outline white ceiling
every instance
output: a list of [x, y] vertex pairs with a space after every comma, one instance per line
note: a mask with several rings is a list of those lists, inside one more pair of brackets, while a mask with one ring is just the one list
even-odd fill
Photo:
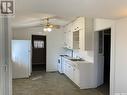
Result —
[[43, 19], [50, 17], [48, 18], [52, 17], [54, 18], [49, 19], [49, 22], [56, 25], [60, 25], [63, 26], [67, 24], [71, 21], [75, 19], [74, 17], [61, 17], [63, 16], [60, 17], [48, 14], [40, 13], [42, 14], [38, 13], [39, 14], [35, 13], [31, 13], [29, 14], [25, 14], [21, 15], [17, 14], [16, 15], [12, 20], [12, 26], [13, 28], [17, 28], [32, 27], [36, 27], [41, 26], [39, 25], [46, 23], [42, 21], [45, 20]]
[[[57, 15], [58, 16], [62, 17], [69, 18], [69, 19], [61, 20], [65, 23], [65, 21], [69, 20], [70, 18], [71, 21], [73, 17], [82, 16], [87, 16], [101, 18], [115, 19], [125, 17], [127, 16], [127, 0], [15, 0], [16, 4], [16, 15], [14, 21], [13, 19], [13, 24], [15, 24], [15, 25], [20, 22], [32, 21], [33, 20], [39, 19], [44, 17]], [[52, 14], [54, 15], [51, 15]]]

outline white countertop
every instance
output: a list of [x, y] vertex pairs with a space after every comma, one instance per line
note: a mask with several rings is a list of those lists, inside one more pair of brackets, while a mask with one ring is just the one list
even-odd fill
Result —
[[88, 61], [87, 62], [84, 58], [84, 61], [73, 61], [69, 59], [75, 59], [75, 58], [67, 56], [62, 56], [65, 58], [71, 61], [71, 62], [78, 63], [92, 63]]

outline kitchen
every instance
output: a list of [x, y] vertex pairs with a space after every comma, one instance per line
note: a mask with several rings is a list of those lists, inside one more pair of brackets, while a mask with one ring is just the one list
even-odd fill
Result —
[[[3, 10], [5, 9], [14, 7], [13, 16], [7, 13], [3, 14], [1, 10], [0, 27], [0, 78], [0, 95], [7, 95], [15, 95], [78, 95], [127, 95], [127, 72], [127, 63], [127, 46], [126, 42], [127, 28], [127, 0], [60, 0], [37, 0], [39, 1], [32, 0], [15, 0], [7, 1], [5, 0], [0, 2], [2, 4], [0, 9], [6, 12], [10, 10]], [[46, 61], [45, 66], [46, 64], [45, 72], [39, 71], [34, 72], [31, 68], [32, 63], [31, 56], [32, 55], [31, 46], [32, 35], [42, 36], [46, 36], [46, 44], [40, 41], [41, 40], [37, 41], [37, 49], [46, 46], [46, 56], [44, 57]], [[21, 53], [19, 54], [15, 53], [12, 59], [12, 55], [12, 40], [27, 42], [28, 47], [24, 46], [20, 46], [16, 49]], [[93, 30], [91, 30], [95, 32], [88, 32], [88, 30], [93, 28], [88, 28], [87, 23], [87, 17], [93, 17], [94, 21]], [[22, 57], [20, 54], [24, 52], [19, 51], [21, 50], [25, 50], [25, 54], [29, 54]], [[62, 54], [62, 61], [60, 62], [58, 61], [61, 56]], [[81, 18], [83, 23], [85, 18], [85, 24], [80, 23]], [[84, 74], [82, 75], [82, 68], [86, 68], [83, 71]], [[108, 83], [108, 85], [105, 85], [105, 80], [108, 80], [106, 84]], [[105, 74], [109, 75], [106, 79]], [[86, 71], [89, 71], [85, 76]], [[85, 30], [84, 33], [80, 31]], [[90, 84], [86, 85], [88, 81]], [[62, 28], [58, 27], [62, 25]], [[94, 88], [92, 89], [86, 89], [88, 88]], [[92, 24], [90, 20], [90, 25]], [[110, 67], [107, 69], [105, 68]]]
[[[73, 20], [65, 25], [62, 29], [55, 31], [50, 32], [48, 33], [44, 32], [40, 33], [40, 31], [43, 29], [39, 28], [31, 28], [31, 27], [27, 29], [28, 28], [21, 29], [23, 28], [14, 28], [13, 31], [13, 40], [31, 40], [31, 36], [34, 35], [46, 35], [47, 41], [47, 47], [46, 51], [47, 55], [46, 60], [47, 60], [46, 65], [46, 73], [50, 73], [58, 71], [60, 75], [64, 75], [68, 77], [68, 81], [70, 80], [80, 89], [85, 89], [96, 88], [103, 84], [103, 68], [99, 71], [102, 72], [102, 73], [98, 73], [100, 65], [95, 61], [94, 52], [98, 52], [93, 50], [95, 49], [94, 45], [94, 35], [95, 21], [98, 25], [97, 19], [92, 18], [88, 17], [78, 17]], [[16, 75], [17, 72], [15, 68], [18, 68], [16, 67], [14, 68], [13, 69], [13, 78], [16, 79]], [[38, 76], [32, 79], [37, 79], [42, 77], [40, 73], [37, 73]], [[29, 71], [29, 76], [33, 75], [34, 72], [33, 71]], [[107, 19], [98, 19], [105, 23], [105, 20]], [[104, 92], [109, 93], [109, 91], [105, 90], [101, 92], [103, 93]], [[109, 27], [109, 24], [106, 25], [104, 29]], [[29, 70], [31, 70], [31, 66], [30, 65]], [[21, 71], [21, 66], [18, 70], [20, 69]], [[22, 73], [18, 74], [17, 75], [22, 75], [20, 74]], [[102, 85], [102, 89], [104, 89], [103, 87]], [[54, 43], [54, 45], [51, 44]], [[110, 87], [106, 88], [109, 89], [109, 88]], [[60, 36], [55, 36], [58, 35]]]
[[64, 33], [65, 38], [64, 41], [64, 49], [66, 50], [65, 54], [67, 55], [60, 55], [60, 57], [58, 61], [58, 71], [61, 73], [63, 73], [77, 85], [81, 88], [80, 89], [96, 88], [98, 86], [95, 81], [97, 76], [96, 77], [96, 72], [94, 71], [96, 68], [94, 63], [93, 62], [92, 57], [91, 60], [85, 57], [89, 56], [88, 55], [84, 57], [83, 55], [88, 51], [89, 52], [93, 50], [94, 49], [93, 46], [94, 28], [94, 19], [92, 18], [84, 17], [80, 17], [78, 18], [72, 22], [68, 24], [65, 28]]

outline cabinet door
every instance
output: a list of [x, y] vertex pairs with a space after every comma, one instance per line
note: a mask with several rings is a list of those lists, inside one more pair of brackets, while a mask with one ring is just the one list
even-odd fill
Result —
[[70, 24], [66, 26], [64, 32], [65, 30], [64, 35], [64, 46], [70, 49], [72, 49], [72, 38], [73, 40], [72, 36], [71, 25], [73, 24]]
[[69, 32], [67, 31], [65, 32], [64, 33], [64, 47], [70, 48], [69, 47]]
[[69, 77], [73, 82], [73, 66], [69, 65], [68, 66], [69, 73]]
[[77, 18], [77, 19], [75, 23], [75, 30], [79, 30], [84, 28], [85, 21], [84, 23], [85, 19], [85, 17], [81, 17]]
[[79, 32], [79, 49], [83, 51], [84, 51], [84, 46], [85, 42], [84, 38], [85, 40], [84, 36], [85, 32], [84, 33], [84, 29], [81, 29]]
[[80, 78], [79, 69], [74, 67], [73, 71], [74, 69], [74, 76], [73, 74], [74, 79], [73, 77], [73, 82], [79, 86], [80, 84]]
[[76, 33], [78, 30], [78, 34], [77, 34], [79, 39], [77, 40], [79, 41], [75, 41], [74, 39], [75, 39], [73, 34], [73, 47], [75, 49], [84, 50], [84, 41], [85, 43], [84, 39], [84, 35], [85, 29], [84, 31], [85, 26], [84, 28], [85, 24], [85, 17], [80, 17], [76, 19], [73, 23], [72, 31], [74, 35], [75, 31]]
[[70, 77], [69, 76], [69, 67], [67, 63], [65, 66], [65, 72], [66, 76]]
[[73, 33], [73, 49], [80, 49], [79, 42], [80, 44], [80, 35], [79, 37], [80, 33], [79, 32], [81, 31], [76, 31], [74, 32]]
[[73, 49], [76, 49], [84, 51], [84, 43], [85, 45], [84, 41], [85, 43], [84, 38], [84, 29], [83, 29], [73, 32]]
[[95, 19], [91, 18], [86, 17], [85, 20], [85, 40], [84, 38], [85, 42], [85, 50], [92, 50], [93, 48], [93, 43], [94, 29], [94, 20]]
[[64, 32], [64, 47], [67, 47], [67, 34], [66, 33], [68, 32]]
[[66, 58], [65, 60], [64, 63], [65, 61], [64, 66], [64, 71], [65, 75], [69, 76], [67, 75], [69, 74], [68, 71], [68, 63]]
[[69, 61], [66, 60], [65, 71], [65, 73], [69, 79], [70, 78], [72, 81], [73, 79], [73, 66], [70, 65]]
[[58, 59], [57, 68], [57, 69], [61, 74], [61, 61], [60, 63]]
[[67, 47], [70, 49], [72, 49], [72, 41], [73, 43], [72, 38], [72, 33], [73, 32], [69, 31], [67, 33]]
[[64, 60], [66, 60], [63, 56], [62, 59], [62, 70], [65, 75], [65, 73], [66, 67], [65, 69], [66, 65], [66, 61]]
[[77, 31], [83, 28], [85, 23], [84, 22], [85, 18], [84, 17], [80, 17], [76, 19], [73, 23], [72, 29], [70, 30], [74, 31], [72, 32]]

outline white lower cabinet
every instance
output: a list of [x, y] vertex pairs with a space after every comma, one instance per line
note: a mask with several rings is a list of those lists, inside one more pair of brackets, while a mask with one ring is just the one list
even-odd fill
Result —
[[73, 78], [73, 67], [71, 66], [69, 61], [65, 59], [64, 68], [64, 72], [67, 76], [69, 78], [72, 80]]
[[73, 81], [76, 85], [80, 86], [80, 74], [79, 69], [78, 69], [74, 67], [73, 70], [74, 70], [73, 77]]
[[65, 74], [69, 77], [70, 77], [69, 74], [69, 65], [67, 63], [65, 66]]
[[64, 66], [63, 64], [64, 68], [63, 66], [64, 72], [64, 74], [70, 79], [81, 89], [95, 88], [97, 87], [95, 83], [94, 84], [95, 78], [93, 75], [96, 75], [93, 73], [96, 73], [92, 70], [94, 70], [93, 68], [94, 64], [88, 62], [84, 62], [86, 61], [80, 63], [79, 61], [79, 63], [77, 62], [72, 61], [68, 59], [65, 59], [64, 62]]
[[68, 65], [66, 59], [64, 59], [64, 64], [63, 62], [64, 66], [63, 68], [64, 74], [68, 76], [68, 72], [69, 74], [68, 69]]
[[73, 79], [73, 67], [72, 66], [68, 64], [68, 76], [72, 81]]

